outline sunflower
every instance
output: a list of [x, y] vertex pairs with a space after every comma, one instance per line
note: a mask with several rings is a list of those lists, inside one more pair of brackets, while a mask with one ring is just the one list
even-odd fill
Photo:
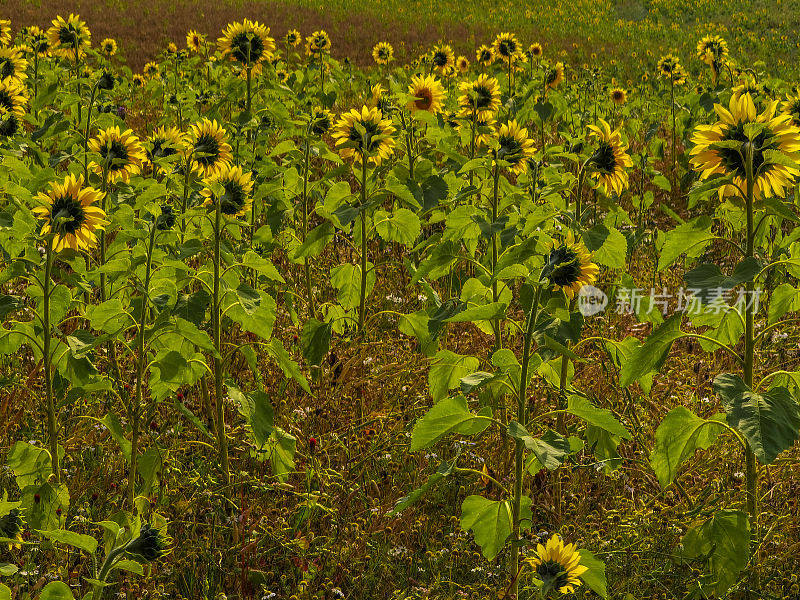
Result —
[[[526, 559], [526, 563], [532, 567], [536, 575], [542, 582], [547, 590], [553, 589], [563, 594], [574, 593], [576, 587], [581, 586], [580, 576], [589, 569], [580, 564], [581, 557], [577, 551], [574, 544], [564, 545], [563, 540], [555, 533], [546, 543], [546, 545], [538, 544], [534, 555]], [[572, 260], [573, 264], [581, 258], [576, 255]], [[566, 246], [568, 252], [572, 247]]]
[[764, 90], [763, 86], [757, 82], [753, 76], [748, 74], [746, 74], [739, 78], [740, 83], [732, 89], [732, 95], [738, 100], [742, 95], [749, 94], [756, 99]]
[[28, 30], [27, 39], [33, 53], [41, 55], [48, 54], [50, 46], [47, 34], [37, 26], [31, 26]]
[[145, 64], [143, 68], [143, 75], [149, 79], [155, 77], [159, 75], [160, 69], [158, 63], [151, 61]]
[[259, 64], [265, 60], [272, 61], [276, 47], [274, 39], [269, 36], [270, 29], [257, 21], [251, 21], [246, 18], [241, 22], [237, 22], [229, 25], [223, 33], [223, 37], [218, 39], [218, 46], [222, 55], [228, 55], [231, 59], [235, 60], [245, 67], [252, 67]]
[[[240, 166], [226, 164], [215, 173], [205, 178], [203, 182], [205, 186], [201, 193], [206, 199], [202, 205], [210, 209], [216, 209], [216, 202], [219, 202], [220, 211], [224, 215], [234, 217], [244, 216], [252, 204], [252, 191], [253, 187], [252, 174], [243, 172]], [[217, 196], [213, 188], [221, 187], [224, 192], [222, 196]]]
[[302, 42], [302, 38], [300, 32], [296, 30], [289, 30], [286, 34], [284, 38], [284, 42], [289, 46], [296, 47]]
[[23, 539], [21, 534], [22, 528], [22, 521], [19, 510], [15, 509], [11, 509], [8, 513], [0, 517], [0, 536], [9, 539], [16, 541], [8, 544], [10, 548], [20, 549], [22, 544], [14, 542], [22, 542]]
[[[390, 119], [383, 119], [382, 113], [375, 107], [363, 106], [361, 110], [353, 109], [342, 115], [335, 127], [333, 134], [335, 145], [341, 157], [347, 159], [352, 159], [357, 162], [361, 162], [365, 153], [375, 166], [386, 160], [394, 153], [395, 141], [392, 136], [395, 131]], [[363, 136], [359, 128], [365, 131]]]
[[609, 93], [609, 97], [614, 104], [619, 105], [624, 105], [627, 101], [627, 93], [624, 89], [620, 88], [612, 88]]
[[22, 56], [17, 47], [0, 47], [0, 81], [3, 81], [12, 79], [21, 81], [27, 78], [26, 70], [28, 63]]
[[96, 243], [95, 232], [103, 229], [107, 224], [105, 213], [96, 205], [103, 197], [103, 193], [91, 187], [84, 187], [83, 176], [68, 175], [62, 184], [51, 183], [49, 191], [39, 193], [36, 198], [43, 203], [32, 210], [37, 217], [45, 220], [41, 230], [41, 235], [53, 234], [53, 251], [58, 252], [65, 248], [71, 248], [76, 251], [91, 249]]
[[327, 32], [323, 30], [319, 30], [314, 32], [306, 38], [306, 53], [310, 56], [314, 56], [329, 51], [331, 46], [331, 41]]
[[52, 25], [47, 32], [48, 38], [52, 51], [60, 57], [72, 60], [77, 57], [81, 58], [91, 43], [91, 32], [78, 15], [70, 14], [69, 18], [65, 19], [59, 15], [52, 21]]
[[441, 109], [445, 95], [445, 91], [441, 83], [432, 75], [424, 76], [417, 75], [412, 77], [408, 92], [413, 99], [409, 103], [408, 107], [412, 112], [423, 111], [433, 114], [437, 114]]
[[800, 126], [800, 92], [794, 96], [790, 96], [782, 103], [781, 108], [782, 112], [791, 116], [795, 126]]
[[529, 48], [529, 52], [531, 57], [537, 58], [541, 58], [543, 55], [543, 47], [538, 43], [533, 43]]
[[452, 48], [448, 45], [440, 45], [434, 47], [431, 53], [431, 61], [434, 67], [438, 69], [441, 74], [445, 74], [447, 70], [455, 65], [455, 56]]
[[152, 162], [157, 159], [172, 156], [178, 153], [184, 147], [184, 134], [178, 128], [174, 127], [159, 127], [151, 134], [146, 143], [146, 152], [148, 160]]
[[548, 68], [545, 74], [544, 83], [546, 89], [555, 89], [564, 79], [564, 66], [562, 62], [558, 62], [553, 66]]
[[387, 42], [379, 42], [373, 47], [372, 56], [375, 62], [380, 65], [386, 65], [394, 60], [394, 50], [391, 44]]
[[[742, 190], [746, 189], [748, 149], [752, 152], [753, 193], [755, 197], [784, 197], [794, 180], [800, 173], [800, 128], [793, 124], [791, 115], [784, 113], [776, 114], [777, 101], [770, 102], [762, 113], [758, 114], [750, 93], [738, 97], [731, 97], [728, 110], [719, 104], [714, 106], [720, 121], [711, 125], [698, 125], [692, 137], [694, 146], [690, 152], [692, 166], [701, 173], [701, 179], [706, 179], [716, 174], [731, 176], [735, 184]], [[738, 193], [734, 185], [722, 185], [719, 190], [719, 199]], [[776, 151], [782, 155], [781, 162], [770, 162], [768, 151]]]
[[205, 118], [188, 129], [188, 137], [185, 151], [191, 156], [191, 169], [205, 177], [210, 177], [229, 165], [232, 159], [232, 150], [226, 139], [226, 131], [216, 121]]
[[503, 124], [498, 131], [497, 139], [499, 147], [496, 151], [495, 157], [508, 163], [512, 172], [520, 174], [526, 171], [527, 167], [527, 159], [535, 153], [534, 143], [528, 136], [528, 132], [526, 128], [520, 127], [516, 120], [511, 120], [507, 124]]
[[501, 58], [505, 61], [509, 62], [518, 58], [521, 53], [521, 46], [516, 36], [512, 33], [505, 32], [497, 35], [492, 45], [494, 55]]
[[697, 46], [697, 57], [713, 69], [716, 74], [721, 66], [725, 61], [729, 53], [727, 44], [723, 38], [717, 35], [707, 35], [699, 40]]
[[686, 80], [686, 73], [680, 63], [679, 59], [672, 54], [668, 54], [660, 58], [657, 64], [657, 70], [661, 78], [670, 80], [674, 85], [682, 85]]
[[490, 47], [485, 45], [481, 45], [476, 52], [476, 61], [480, 64], [484, 66], [489, 66], [494, 60], [494, 55], [493, 51]]
[[456, 59], [456, 67], [458, 71], [462, 74], [468, 73], [470, 62], [465, 56], [461, 55]]
[[105, 56], [110, 58], [116, 54], [118, 49], [117, 43], [114, 39], [110, 38], [105, 38], [100, 45], [100, 50]]
[[487, 112], [492, 113], [496, 112], [500, 106], [500, 88], [497, 79], [489, 76], [485, 74], [481, 74], [477, 79], [470, 82], [463, 82], [459, 85], [461, 93], [458, 99], [458, 103], [461, 110], [469, 114], [476, 112], [479, 114]]
[[276, 70], [276, 78], [279, 83], [284, 84], [286, 83], [289, 77], [289, 72], [285, 69], [281, 68]]
[[633, 164], [620, 137], [619, 130], [612, 131], [608, 123], [601, 118], [598, 125], [589, 125], [590, 135], [597, 140], [597, 148], [587, 162], [590, 175], [595, 181], [594, 188], [599, 189], [607, 196], [613, 191], [619, 196], [628, 185], [628, 175], [625, 169], [632, 168]]
[[378, 108], [382, 114], [388, 115], [390, 112], [392, 107], [390, 98], [381, 84], [375, 84], [370, 91], [370, 97], [367, 101], [367, 106], [371, 108], [374, 107]]
[[177, 54], [178, 50], [177, 45], [173, 42], [169, 42], [167, 48], [167, 52], [170, 54]]
[[203, 49], [206, 39], [205, 35], [198, 32], [194, 30], [190, 30], [186, 36], [186, 45], [189, 50], [195, 53], [199, 53]]
[[328, 109], [314, 108], [311, 112], [309, 119], [309, 131], [314, 135], [321, 136], [327, 133], [333, 125], [333, 115]]
[[100, 163], [92, 161], [89, 166], [95, 173], [102, 176], [105, 171], [109, 183], [114, 183], [121, 180], [127, 183], [132, 175], [138, 174], [141, 170], [142, 164], [147, 158], [145, 150], [137, 136], [129, 129], [123, 132], [115, 126], [100, 131], [96, 137], [89, 141], [88, 146], [95, 153], [100, 154]]
[[25, 115], [25, 107], [28, 101], [26, 89], [19, 80], [13, 79], [7, 79], [5, 80], [0, 80], [0, 107], [2, 107], [19, 118]]
[[138, 74], [134, 74], [132, 78], [132, 83], [133, 87], [142, 87], [145, 83], [145, 79], [142, 75]]
[[11, 21], [4, 19], [0, 19], [0, 45], [6, 45], [10, 44], [12, 38], [11, 31]]
[[[488, 112], [479, 113], [476, 117], [475, 125], [476, 129], [475, 134], [475, 143], [476, 147], [488, 145], [490, 140], [496, 137], [496, 121], [493, 113]], [[472, 111], [468, 109], [463, 109], [458, 113], [460, 118], [455, 125], [459, 132], [466, 130], [471, 133], [472, 125]]]
[[11, 137], [16, 134], [19, 129], [19, 120], [16, 115], [4, 106], [0, 106], [0, 137], [4, 138]]

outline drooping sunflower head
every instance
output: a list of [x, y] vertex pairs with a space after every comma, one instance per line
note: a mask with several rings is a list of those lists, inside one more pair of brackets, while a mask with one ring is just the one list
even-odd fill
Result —
[[470, 112], [484, 113], [485, 112], [494, 113], [500, 108], [500, 88], [497, 79], [486, 74], [481, 74], [478, 78], [470, 82], [462, 82], [460, 85], [461, 94], [458, 99], [459, 107], [463, 110]]
[[277, 81], [282, 84], [286, 84], [289, 78], [289, 74], [286, 69], [280, 68], [275, 71]]
[[309, 115], [309, 131], [314, 135], [320, 137], [326, 134], [331, 128], [333, 124], [333, 115], [329, 110], [320, 108], [314, 108]]
[[378, 43], [373, 47], [372, 56], [377, 65], [386, 65], [394, 60], [394, 50], [391, 44], [384, 41]]
[[205, 188], [200, 192], [206, 199], [202, 205], [210, 209], [216, 209], [218, 202], [221, 214], [231, 217], [239, 217], [245, 215], [252, 204], [252, 194], [253, 186], [252, 175], [249, 171], [245, 173], [239, 166], [227, 164], [212, 175], [204, 179]]
[[382, 85], [378, 83], [372, 86], [370, 90], [370, 95], [366, 103], [369, 108], [376, 107], [384, 115], [389, 115], [393, 109], [391, 99], [389, 95]]
[[624, 105], [627, 101], [627, 93], [624, 89], [616, 87], [610, 90], [609, 95], [610, 100], [616, 105]]
[[78, 15], [71, 14], [67, 19], [59, 16], [54, 19], [47, 33], [51, 48], [54, 53], [63, 58], [74, 60], [77, 51], [78, 58], [82, 57], [85, 51], [91, 45], [91, 32]]
[[678, 58], [671, 54], [669, 54], [660, 58], [657, 64], [657, 71], [660, 77], [664, 79], [669, 80], [676, 85], [682, 85], [686, 80], [686, 73], [681, 64]]
[[2, 107], [19, 118], [25, 116], [27, 101], [28, 103], [27, 91], [23, 84], [17, 79], [0, 80], [0, 107]]
[[103, 55], [109, 58], [115, 55], [118, 50], [118, 46], [116, 41], [112, 38], [105, 38], [100, 45], [100, 50]]
[[105, 171], [108, 183], [114, 183], [120, 180], [129, 182], [131, 176], [139, 173], [146, 158], [146, 152], [137, 136], [129, 129], [123, 132], [115, 126], [100, 131], [98, 135], [89, 141], [89, 148], [100, 156], [99, 162], [93, 160], [89, 166], [95, 173], [102, 176]]
[[252, 21], [246, 18], [239, 22], [232, 23], [224, 30], [223, 35], [218, 41], [220, 52], [246, 67], [252, 67], [266, 61], [272, 61], [276, 47], [274, 39], [269, 36], [270, 29], [257, 21]]
[[36, 198], [42, 204], [32, 210], [37, 217], [44, 220], [41, 231], [42, 236], [53, 235], [53, 251], [58, 252], [66, 248], [71, 248], [76, 251], [91, 249], [96, 243], [96, 232], [103, 229], [107, 224], [105, 212], [97, 205], [104, 195], [93, 187], [84, 187], [83, 176], [68, 175], [62, 183], [51, 183], [48, 191], [39, 193]]
[[[23, 522], [18, 509], [11, 509], [8, 513], [0, 517], [0, 536], [9, 539], [21, 542], [23, 538], [21, 534]], [[22, 544], [10, 542], [8, 547], [19, 549]]]
[[476, 61], [480, 64], [484, 66], [489, 66], [494, 60], [494, 53], [491, 47], [485, 45], [481, 45], [476, 52]]
[[[475, 124], [475, 141], [476, 147], [480, 147], [487, 146], [491, 140], [497, 136], [496, 125], [496, 120], [493, 113], [489, 112], [484, 112], [476, 115]], [[471, 110], [462, 108], [459, 112], [455, 125], [459, 132], [466, 131], [471, 135], [473, 114]]]
[[302, 37], [299, 31], [294, 29], [288, 31], [285, 36], [283, 41], [288, 45], [294, 47], [298, 46], [302, 41]]
[[541, 58], [543, 55], [543, 46], [539, 43], [533, 43], [529, 48], [529, 52], [531, 57], [536, 58]]
[[556, 64], [547, 68], [544, 78], [544, 84], [547, 89], [555, 89], [564, 79], [564, 66], [562, 62], [557, 62]]
[[138, 561], [147, 563], [152, 562], [163, 556], [166, 552], [169, 541], [159, 529], [152, 527], [146, 523], [141, 526], [138, 537], [130, 542], [125, 548], [126, 553]]
[[456, 60], [456, 67], [460, 74], [466, 74], [469, 70], [470, 63], [466, 56], [460, 55]]
[[140, 74], [134, 74], [132, 78], [131, 83], [133, 87], [140, 87], [144, 86], [145, 82], [145, 78]]
[[44, 55], [49, 52], [50, 44], [47, 34], [37, 26], [30, 26], [28, 30], [26, 38], [27, 42], [34, 54]]
[[627, 188], [629, 179], [626, 169], [632, 168], [633, 163], [626, 151], [628, 147], [622, 143], [619, 130], [612, 131], [608, 123], [602, 119], [598, 119], [598, 125], [589, 125], [590, 135], [596, 140], [597, 148], [587, 162], [586, 167], [594, 183], [595, 189], [599, 189], [608, 197], [612, 191], [619, 195]]
[[180, 152], [184, 145], [184, 134], [178, 128], [173, 126], [169, 127], [162, 126], [157, 128], [148, 138], [146, 144], [147, 159], [152, 162], [161, 158], [172, 156]]
[[574, 544], [565, 545], [559, 535], [555, 534], [544, 545], [538, 544], [535, 553], [524, 561], [533, 569], [536, 576], [544, 585], [547, 591], [554, 590], [562, 594], [573, 593], [581, 584], [580, 577], [588, 568], [580, 564], [580, 556]]
[[717, 72], [724, 63], [729, 53], [728, 47], [726, 41], [721, 37], [717, 35], [706, 35], [698, 41], [697, 48], [697, 57]]
[[16, 47], [0, 47], [0, 81], [12, 79], [21, 81], [27, 78], [26, 70], [28, 63], [23, 57]]
[[314, 32], [306, 38], [306, 51], [309, 56], [316, 56], [328, 52], [331, 47], [331, 41], [327, 32], [323, 30], [319, 30]]
[[19, 130], [19, 120], [16, 115], [4, 106], [0, 106], [0, 138], [8, 138], [14, 136]]
[[443, 102], [445, 97], [445, 91], [443, 85], [432, 75], [424, 76], [416, 75], [412, 77], [407, 93], [413, 97], [408, 106], [412, 112], [421, 111], [437, 114], [441, 111]]
[[167, 52], [170, 54], [177, 54], [178, 50], [177, 45], [173, 42], [169, 42], [167, 46]]
[[195, 30], [190, 30], [186, 36], [186, 45], [189, 50], [195, 53], [199, 53], [202, 51], [206, 41], [206, 36], [200, 33]]
[[496, 159], [504, 161], [509, 164], [509, 169], [516, 174], [520, 174], [525, 172], [527, 168], [528, 159], [534, 155], [535, 151], [533, 140], [529, 138], [527, 129], [520, 126], [516, 120], [512, 120], [500, 127], [497, 135], [498, 147], [495, 154]]
[[154, 62], [155, 61], [150, 61], [145, 64], [143, 68], [143, 75], [148, 79], [156, 77], [159, 75], [160, 69], [158, 63]]
[[504, 32], [497, 35], [492, 45], [495, 56], [500, 58], [505, 61], [511, 61], [518, 58], [521, 54], [521, 46], [515, 34], [508, 32]]
[[11, 31], [11, 21], [6, 19], [0, 19], [0, 45], [4, 46], [10, 44], [12, 38]]
[[232, 149], [226, 138], [226, 130], [215, 121], [204, 118], [203, 120], [192, 125], [187, 132], [185, 151], [190, 157], [192, 170], [200, 174], [204, 177], [210, 177], [229, 165], [232, 159]]
[[790, 96], [782, 103], [781, 108], [782, 112], [791, 116], [793, 124], [800, 127], [800, 92], [793, 96]]
[[[800, 128], [792, 122], [791, 115], [784, 113], [776, 114], [777, 101], [769, 102], [764, 110], [759, 115], [751, 95], [746, 93], [738, 97], [732, 96], [727, 109], [719, 104], [714, 107], [720, 121], [711, 125], [698, 125], [693, 133], [690, 163], [700, 174], [701, 179], [707, 179], [716, 174], [732, 177], [739, 189], [745, 190], [749, 168], [752, 164], [753, 188], [754, 197], [784, 197], [800, 173]], [[722, 185], [719, 190], [719, 199], [739, 193], [735, 185]], [[779, 160], [773, 160], [771, 151], [777, 151], [781, 156]]]
[[382, 113], [375, 107], [371, 108], [365, 105], [359, 110], [354, 108], [341, 116], [334, 129], [333, 136], [337, 150], [342, 158], [353, 160], [360, 163], [366, 153], [370, 162], [377, 166], [394, 154], [395, 142], [393, 136], [395, 129], [389, 119], [384, 119]]
[[455, 56], [452, 49], [449, 45], [443, 44], [434, 47], [431, 53], [431, 60], [434, 67], [443, 75], [449, 68], [454, 66], [455, 62]]

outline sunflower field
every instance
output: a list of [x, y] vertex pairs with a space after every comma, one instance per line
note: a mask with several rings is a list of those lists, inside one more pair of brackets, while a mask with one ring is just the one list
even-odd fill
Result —
[[[45, 27], [0, 11], [0, 600], [203, 599], [311, 600], [662, 599], [800, 600], [800, 101], [791, 39], [759, 37], [757, 9], [721, 31], [656, 27], [631, 4], [616, 3], [623, 59], [600, 62], [576, 45], [575, 55], [530, 36], [520, 10], [504, 21], [515, 24], [472, 45], [440, 38], [419, 53], [378, 38], [366, 56], [341, 56], [335, 29], [280, 30], [248, 17], [232, 21], [213, 35], [201, 32], [202, 20], [141, 65], [126, 63], [124, 43], [92, 35], [93, 24], [75, 14], [49, 15]], [[604, 2], [578, 2], [588, 12], [573, 34], [602, 38]], [[652, 1], [649, 11], [674, 20], [708, 3]], [[464, 10], [465, 24], [491, 10], [480, 0]], [[569, 9], [559, 8], [538, 23], [569, 22]], [[774, 67], [748, 52], [768, 46], [774, 49]], [[404, 12], [400, 3], [382, 2], [369, 9]], [[730, 48], [726, 34], [755, 30]], [[634, 39], [652, 41], [651, 49], [627, 50]]]

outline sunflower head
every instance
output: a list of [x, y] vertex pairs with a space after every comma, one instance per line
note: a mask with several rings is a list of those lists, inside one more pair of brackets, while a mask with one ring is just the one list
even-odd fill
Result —
[[757, 99], [764, 91], [764, 86], [756, 81], [755, 77], [749, 74], [743, 74], [739, 80], [739, 84], [733, 88], [732, 92], [734, 97], [738, 100], [743, 95], [748, 94]]
[[453, 50], [449, 45], [443, 44], [434, 47], [431, 53], [431, 61], [433, 65], [441, 74], [445, 74], [449, 68], [454, 66], [455, 62], [455, 56]]
[[302, 42], [302, 38], [300, 32], [296, 30], [289, 30], [286, 34], [284, 38], [284, 42], [289, 46], [296, 47]]
[[332, 126], [333, 122], [333, 114], [327, 109], [316, 108], [311, 111], [309, 118], [309, 131], [314, 135], [320, 137], [326, 134]]
[[456, 60], [456, 67], [460, 74], [464, 74], [468, 72], [470, 64], [469, 60], [465, 56], [461, 55]]
[[726, 41], [721, 37], [717, 35], [706, 35], [698, 41], [697, 48], [697, 57], [717, 72], [724, 63], [729, 53], [728, 47]]
[[580, 564], [580, 555], [577, 551], [574, 544], [565, 545], [559, 535], [555, 534], [544, 545], [538, 544], [535, 553], [524, 561], [533, 569], [536, 576], [543, 584], [545, 597], [552, 590], [563, 594], [574, 593], [575, 589], [581, 585], [580, 577], [588, 568]]
[[11, 31], [11, 21], [6, 19], [0, 19], [0, 45], [4, 46], [10, 44], [12, 38]]
[[[21, 533], [23, 524], [20, 511], [17, 509], [11, 509], [8, 513], [0, 517], [0, 537], [8, 538], [13, 540], [22, 541]], [[9, 546], [19, 548], [21, 544], [9, 543]]]
[[527, 168], [528, 159], [534, 155], [535, 151], [533, 140], [529, 138], [527, 129], [520, 126], [515, 119], [500, 126], [497, 136], [498, 147], [495, 153], [495, 158], [504, 161], [509, 164], [509, 169], [516, 174], [520, 174], [525, 172]]
[[215, 210], [218, 204], [222, 214], [229, 217], [240, 217], [246, 214], [252, 204], [252, 196], [253, 184], [251, 172], [244, 172], [239, 166], [227, 164], [214, 174], [204, 179], [204, 187], [200, 194], [206, 198], [203, 205], [210, 210]]
[[269, 36], [269, 28], [257, 21], [252, 21], [246, 18], [241, 22], [232, 23], [224, 30], [223, 35], [217, 42], [221, 53], [228, 56], [242, 65], [249, 68], [259, 64], [263, 61], [269, 61], [273, 59], [276, 46], [273, 38]]
[[497, 35], [492, 45], [494, 55], [505, 61], [512, 61], [518, 58], [522, 53], [520, 44], [517, 38], [513, 33], [504, 32]]
[[494, 53], [491, 47], [485, 45], [481, 45], [476, 52], [476, 61], [480, 64], [484, 66], [489, 66], [494, 60]]
[[306, 38], [306, 51], [309, 56], [316, 56], [328, 52], [331, 47], [331, 41], [327, 32], [323, 30], [319, 30], [314, 32]]
[[476, 79], [469, 82], [462, 82], [460, 85], [461, 94], [458, 99], [459, 108], [464, 111], [482, 113], [487, 112], [494, 113], [500, 108], [500, 88], [497, 79], [486, 74], [482, 74]]
[[[732, 95], [728, 109], [718, 104], [714, 108], [720, 121], [714, 124], [697, 126], [691, 138], [694, 146], [690, 152], [690, 163], [700, 174], [700, 179], [707, 179], [714, 175], [732, 176], [734, 185], [724, 185], [719, 188], [720, 199], [746, 189], [749, 174], [752, 175], [753, 193], [755, 198], [774, 197], [784, 197], [800, 173], [800, 128], [793, 123], [791, 115], [784, 113], [776, 114], [777, 102], [772, 101], [759, 115], [752, 97], [748, 92], [738, 97]], [[781, 156], [777, 162], [771, 159], [773, 152]]]
[[112, 57], [117, 53], [118, 49], [117, 42], [112, 38], [105, 38], [100, 45], [100, 50], [103, 55], [107, 57]]
[[100, 131], [96, 137], [89, 141], [89, 148], [100, 156], [99, 162], [92, 161], [88, 167], [101, 176], [105, 174], [109, 183], [114, 183], [121, 180], [127, 183], [131, 176], [139, 173], [143, 163], [146, 159], [146, 153], [137, 136], [129, 129], [123, 132], [119, 127], [115, 126]]
[[800, 93], [795, 94], [797, 95], [790, 96], [782, 103], [781, 108], [782, 112], [791, 116], [793, 124], [800, 127]]
[[[490, 112], [484, 112], [475, 115], [475, 141], [476, 147], [487, 146], [491, 140], [497, 136], [495, 116]], [[460, 131], [467, 131], [471, 136], [473, 114], [471, 110], [462, 108], [459, 112], [457, 120], [453, 119], [453, 125]]]
[[660, 77], [670, 81], [675, 85], [683, 85], [686, 81], [686, 73], [681, 64], [678, 58], [671, 54], [669, 54], [660, 58], [657, 64], [657, 71]]
[[435, 114], [441, 111], [442, 106], [445, 95], [445, 91], [443, 85], [432, 75], [424, 76], [416, 75], [412, 77], [408, 92], [412, 99], [409, 103], [408, 107], [412, 112], [423, 111]]
[[0, 47], [0, 81], [12, 79], [21, 81], [27, 78], [26, 70], [28, 63], [23, 57], [21, 53], [17, 47]]
[[31, 48], [32, 52], [41, 55], [47, 54], [49, 52], [50, 44], [47, 34], [37, 26], [30, 26], [28, 30], [26, 38], [28, 44]]
[[612, 102], [616, 105], [624, 105], [627, 101], [627, 93], [624, 89], [616, 87], [611, 89], [609, 93], [609, 97]]
[[189, 50], [195, 53], [201, 52], [205, 44], [206, 39], [205, 35], [200, 33], [195, 30], [190, 30], [186, 36], [186, 45]]
[[91, 187], [84, 187], [83, 176], [68, 175], [62, 183], [51, 183], [48, 191], [39, 193], [36, 197], [42, 204], [33, 209], [34, 214], [44, 221], [41, 231], [42, 236], [52, 236], [52, 248], [56, 253], [68, 247], [76, 251], [91, 249], [96, 243], [96, 232], [103, 229], [107, 224], [105, 212], [97, 205], [104, 196], [101, 192]]
[[163, 534], [157, 529], [152, 527], [148, 524], [144, 524], [140, 529], [139, 536], [127, 544], [125, 551], [128, 555], [140, 562], [147, 563], [152, 562], [163, 556], [166, 552], [168, 542]]
[[6, 138], [14, 136], [19, 129], [19, 121], [16, 115], [4, 106], [0, 106], [0, 138]]
[[189, 155], [192, 170], [204, 177], [210, 177], [229, 165], [232, 159], [232, 148], [226, 140], [226, 131], [216, 121], [205, 119], [192, 125], [188, 131], [184, 151]]
[[393, 107], [392, 106], [391, 99], [387, 92], [380, 83], [372, 86], [369, 97], [366, 104], [369, 108], [376, 107], [384, 115], [389, 115]]
[[9, 112], [20, 118], [25, 115], [27, 102], [28, 102], [27, 91], [21, 81], [16, 79], [0, 80], [0, 107], [4, 108]]
[[619, 196], [628, 185], [628, 174], [626, 169], [632, 168], [633, 163], [626, 151], [627, 147], [623, 143], [620, 136], [619, 130], [612, 131], [608, 123], [602, 119], [598, 119], [598, 125], [589, 125], [590, 134], [596, 141], [598, 147], [586, 163], [586, 168], [594, 182], [594, 187], [601, 190], [606, 196], [610, 195], [612, 191]]
[[48, 38], [52, 51], [58, 56], [71, 60], [76, 58], [81, 58], [91, 43], [91, 32], [78, 15], [72, 14], [66, 19], [61, 16], [56, 17], [51, 23], [51, 27], [47, 31]]
[[155, 61], [150, 61], [145, 64], [143, 68], [143, 75], [148, 79], [156, 77], [159, 75], [160, 69], [158, 63], [154, 62]]
[[392, 45], [384, 41], [376, 44], [373, 48], [372, 55], [375, 62], [380, 65], [386, 65], [394, 60], [394, 51]]
[[544, 83], [546, 89], [555, 89], [564, 79], [564, 66], [562, 62], [558, 62], [554, 65], [549, 67], [545, 70]]
[[537, 43], [533, 43], [529, 48], [529, 52], [531, 57], [536, 58], [541, 58], [543, 55], [543, 48], [541, 44]]
[[384, 119], [382, 113], [375, 107], [371, 108], [365, 105], [360, 110], [354, 109], [342, 115], [334, 129], [333, 136], [337, 150], [342, 158], [354, 160], [361, 163], [365, 154], [376, 167], [394, 153], [395, 141], [392, 136], [395, 132], [390, 119]]
[[156, 129], [147, 140], [146, 145], [146, 151], [148, 160], [152, 162], [158, 159], [172, 156], [180, 152], [184, 145], [184, 134], [176, 127], [165, 127], [163, 126]]
[[131, 81], [133, 87], [140, 87], [144, 86], [145, 82], [145, 81], [144, 77], [140, 74], [134, 74]]

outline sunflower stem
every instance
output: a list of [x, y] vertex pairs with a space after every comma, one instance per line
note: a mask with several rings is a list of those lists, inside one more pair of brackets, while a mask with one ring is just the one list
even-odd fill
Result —
[[56, 485], [60, 484], [61, 478], [60, 459], [58, 449], [58, 434], [56, 410], [52, 386], [51, 359], [51, 346], [52, 330], [50, 318], [51, 275], [54, 256], [54, 236], [50, 235], [46, 240], [45, 275], [43, 285], [43, 298], [42, 302], [43, 312], [43, 366], [44, 370], [48, 434], [51, 458], [52, 474]]
[[365, 148], [361, 157], [362, 163], [361, 192], [361, 266], [360, 299], [358, 329], [359, 333], [363, 334], [364, 330], [366, 307], [367, 267], [367, 230], [366, 207], [367, 196], [366, 192], [367, 170], [368, 157]]
[[[492, 236], [491, 240], [492, 244], [492, 274], [494, 274], [498, 258], [497, 236], [494, 229], [498, 216], [499, 192], [499, 186], [500, 172], [499, 167], [495, 161], [493, 176], [492, 222], [491, 220]], [[495, 341], [494, 350], [496, 351], [500, 349], [502, 345], [502, 341], [500, 325], [500, 318], [495, 318], [493, 324]], [[499, 302], [499, 292], [497, 279], [493, 278], [492, 285], [492, 294], [494, 303]]]
[[[307, 131], [304, 154], [303, 187], [301, 200], [302, 208], [302, 239], [304, 244], [306, 240], [308, 231], [308, 218], [307, 189], [309, 176], [310, 150], [310, 131]], [[308, 257], [304, 257], [304, 270], [309, 312], [310, 319], [315, 317], [315, 301], [313, 293], [313, 283], [311, 273], [310, 261]]]
[[230, 494], [230, 479], [227, 438], [225, 428], [225, 410], [222, 390], [223, 368], [221, 352], [221, 310], [220, 287], [220, 263], [221, 257], [220, 246], [222, 231], [221, 202], [218, 197], [215, 202], [214, 241], [214, 273], [212, 319], [214, 342], [216, 353], [214, 360], [215, 393], [217, 424], [217, 438], [219, 455], [226, 495]]

